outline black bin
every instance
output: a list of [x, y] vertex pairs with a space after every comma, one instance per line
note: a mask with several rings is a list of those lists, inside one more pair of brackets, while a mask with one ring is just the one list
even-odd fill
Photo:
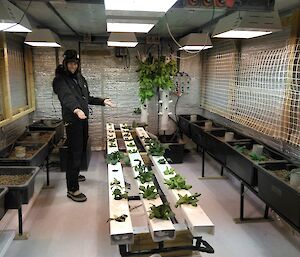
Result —
[[258, 170], [258, 193], [261, 198], [282, 216], [291, 222], [300, 229], [300, 191], [290, 186], [289, 181], [282, 179], [275, 175], [274, 171], [284, 169], [288, 171], [298, 167], [292, 164], [288, 163], [269, 163], [265, 164], [260, 164]]
[[[225, 141], [225, 133], [228, 132], [232, 132], [234, 131], [219, 129], [215, 129], [206, 134], [206, 148], [205, 150], [221, 163], [224, 165], [226, 164], [226, 156], [231, 149], [229, 145]], [[250, 141], [252, 140], [235, 132], [234, 133], [234, 138], [231, 142], [245, 142]]]
[[40, 119], [42, 120], [38, 120], [28, 126], [29, 131], [55, 131], [54, 143], [57, 144], [64, 136], [64, 124], [62, 120], [60, 119]]
[[27, 181], [20, 185], [2, 185], [8, 188], [8, 192], [5, 196], [5, 209], [17, 209], [23, 204], [28, 204], [29, 201], [33, 195], [34, 191], [34, 186], [35, 178], [38, 172], [39, 172], [39, 168], [37, 167], [33, 167], [25, 166], [27, 167], [17, 166], [1, 166], [0, 169], [0, 177], [1, 179], [1, 175], [23, 175], [27, 174], [31, 175], [29, 179]]
[[194, 120], [198, 121], [205, 120], [205, 118], [199, 115], [179, 115], [178, 118], [178, 123], [179, 127], [184, 134], [189, 137], [191, 137], [191, 126], [190, 128], [191, 118], [192, 116], [196, 116], [196, 119]]
[[226, 157], [226, 166], [234, 173], [245, 182], [251, 186], [257, 186], [257, 166], [259, 163], [270, 162], [276, 162], [285, 160], [281, 155], [273, 150], [264, 147], [263, 154], [271, 160], [263, 161], [254, 161], [249, 157], [241, 153], [233, 147], [237, 146], [241, 146], [239, 147], [245, 146], [247, 151], [251, 151], [254, 144], [258, 143], [253, 140], [246, 142], [228, 142], [232, 149], [232, 151], [229, 151]]
[[179, 138], [177, 135], [161, 135], [160, 137], [159, 135], [159, 140], [162, 144], [167, 146], [169, 148], [165, 150], [164, 158], [165, 157], [166, 159], [170, 159], [174, 164], [183, 162], [184, 148], [184, 144]]

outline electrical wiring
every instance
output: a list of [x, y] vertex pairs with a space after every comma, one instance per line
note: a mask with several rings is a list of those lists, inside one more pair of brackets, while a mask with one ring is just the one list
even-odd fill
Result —
[[[173, 55], [172, 56], [178, 59], [189, 59], [194, 57], [198, 55], [206, 46], [207, 42], [206, 41], [202, 49], [197, 51], [191, 51], [184, 49], [183, 50], [188, 53], [190, 54], [194, 54], [192, 56], [184, 57], [180, 57]], [[165, 17], [166, 22], [166, 26], [169, 34], [172, 39], [176, 45], [180, 48], [182, 48], [182, 47], [178, 41], [176, 40], [171, 31], [167, 20], [167, 14]], [[210, 29], [215, 15], [215, 4], [213, 4], [213, 9], [212, 16], [210, 20]]]
[[7, 28], [0, 30], [0, 32], [5, 31], [14, 27], [20, 24], [23, 20], [28, 11], [29, 8], [32, 2], [33, 1], [30, 1], [27, 6], [24, 12], [23, 13], [22, 17], [21, 18], [18, 23], [15, 24]]

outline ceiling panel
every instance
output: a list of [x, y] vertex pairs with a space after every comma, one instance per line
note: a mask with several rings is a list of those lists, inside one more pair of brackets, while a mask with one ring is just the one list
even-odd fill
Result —
[[[61, 16], [67, 21], [72, 28], [80, 34], [107, 35], [106, 30], [106, 19], [103, 1], [86, 1], [87, 3], [80, 3], [79, 1], [67, 2], [63, 0], [52, 1], [36, 0], [31, 3], [28, 13], [36, 20], [47, 27], [54, 28], [61, 35], [75, 35], [61, 20], [52, 10], [48, 8], [46, 2], [50, 2]], [[156, 25], [150, 32], [150, 34], [155, 34], [164, 37], [168, 37], [169, 35], [166, 25], [166, 19], [168, 22], [172, 33], [176, 36], [181, 36], [189, 32], [194, 31], [211, 20], [213, 13], [213, 9], [209, 8], [171, 8], [165, 17], [160, 18], [158, 23]], [[300, 0], [276, 0], [276, 7], [280, 10], [285, 10], [289, 8], [293, 8], [300, 5]], [[10, 1], [14, 3], [23, 10], [25, 10], [29, 2], [17, 0], [16, 1]], [[220, 9], [216, 8], [214, 12], [214, 19], [225, 13], [226, 9]]]
[[105, 9], [103, 4], [93, 4], [71, 3], [64, 3], [54, 2], [52, 3], [55, 8], [66, 21], [70, 24], [73, 29], [81, 34], [85, 34], [100, 35], [106, 34], [106, 22]]
[[[61, 21], [53, 12], [53, 11], [48, 8], [45, 2], [33, 1], [32, 1], [30, 6], [28, 9], [28, 14], [34, 18], [37, 21], [46, 26], [49, 26], [49, 28], [55, 28], [55, 29], [59, 34], [64, 35], [73, 35], [74, 33], [63, 23]], [[15, 3], [20, 9], [25, 10], [27, 7], [30, 1], [10, 1]]]

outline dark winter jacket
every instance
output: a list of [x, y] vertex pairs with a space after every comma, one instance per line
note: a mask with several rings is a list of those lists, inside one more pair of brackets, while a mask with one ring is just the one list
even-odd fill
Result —
[[62, 65], [60, 65], [56, 68], [55, 75], [56, 75], [53, 81], [53, 91], [57, 94], [61, 104], [62, 108], [62, 116], [64, 121], [70, 123], [74, 121], [79, 119], [77, 115], [73, 111], [78, 108], [84, 112], [87, 117], [89, 116], [89, 112], [88, 105], [104, 105], [104, 99], [90, 96], [86, 79], [80, 73], [72, 74], [65, 71]]

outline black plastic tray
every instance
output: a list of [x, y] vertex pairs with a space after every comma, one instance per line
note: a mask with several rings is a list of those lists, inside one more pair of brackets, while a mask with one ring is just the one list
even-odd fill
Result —
[[199, 146], [204, 149], [206, 149], [207, 140], [208, 132], [221, 130], [222, 131], [226, 130], [225, 129], [225, 128], [215, 123], [212, 124], [212, 128], [210, 130], [206, 130], [205, 127], [205, 122], [209, 120], [204, 120], [200, 121], [190, 122], [191, 130], [191, 137], [194, 143], [195, 143]]
[[[15, 142], [0, 151], [0, 165], [5, 166], [3, 165], [16, 166], [41, 166], [45, 160], [48, 154], [49, 149], [47, 143], [29, 143]], [[9, 157], [13, 150], [15, 146], [23, 146], [27, 148], [28, 149], [36, 149], [35, 153], [29, 158], [23, 157], [25, 158]]]
[[[56, 132], [54, 131], [26, 131], [28, 132], [24, 132], [17, 140], [18, 143], [47, 143], [49, 150], [52, 150], [54, 146], [53, 143], [54, 143], [55, 135]], [[33, 137], [31, 136], [34, 134], [38, 134], [41, 136]]]
[[[178, 115], [178, 123], [179, 127], [184, 134], [189, 137], [191, 137], [191, 129], [190, 125], [191, 121], [191, 116], [195, 116], [193, 115]], [[196, 115], [196, 119], [197, 121], [206, 120], [205, 118], [199, 115]]]
[[184, 144], [180, 139], [180, 138], [173, 134], [174, 135], [163, 135], [159, 136], [159, 140], [160, 142], [168, 147], [165, 151], [164, 157], [171, 160], [173, 164], [180, 163], [184, 162], [183, 161], [184, 149]]
[[295, 165], [290, 163], [268, 163], [264, 164], [259, 164], [258, 173], [258, 193], [261, 198], [275, 210], [281, 215], [287, 219], [300, 229], [300, 191], [290, 186], [289, 182], [282, 179], [275, 175], [273, 171], [278, 170], [285, 169], [290, 171], [295, 168], [300, 168]]
[[0, 185], [0, 221], [4, 215], [6, 210], [5, 207], [5, 195], [7, 194], [8, 190], [8, 188], [3, 186], [1, 187]]
[[35, 178], [37, 174], [39, 171], [39, 167], [34, 167], [24, 166], [26, 167], [18, 166], [0, 166], [0, 175], [11, 175], [30, 174], [32, 175], [30, 179], [25, 183], [21, 185], [2, 185], [8, 188], [8, 192], [5, 196], [5, 209], [18, 209], [21, 205], [22, 204], [28, 204], [28, 203], [32, 196], [34, 192], [34, 186]]
[[29, 131], [55, 131], [56, 133], [54, 139], [54, 143], [57, 144], [64, 136], [64, 124], [62, 120], [58, 119], [42, 119], [37, 121], [36, 121], [28, 126]]
[[[230, 130], [213, 130], [206, 134], [206, 148], [205, 150], [210, 154], [217, 160], [224, 165], [226, 164], [226, 155], [230, 152], [228, 151], [232, 151], [231, 147], [224, 141], [224, 137], [226, 132], [234, 132]], [[230, 142], [244, 142], [251, 141], [251, 139], [244, 136], [235, 132], [234, 133], [234, 139]]]
[[248, 150], [252, 150], [253, 144], [258, 144], [256, 141], [252, 140], [247, 142], [230, 142], [227, 144], [231, 146], [231, 149], [226, 156], [226, 166], [241, 179], [251, 186], [257, 186], [257, 167], [259, 163], [284, 162], [285, 158], [281, 155], [275, 151], [268, 148], [264, 146], [263, 154], [271, 158], [271, 160], [265, 161], [254, 161], [249, 157], [237, 151], [233, 146], [245, 146]]

